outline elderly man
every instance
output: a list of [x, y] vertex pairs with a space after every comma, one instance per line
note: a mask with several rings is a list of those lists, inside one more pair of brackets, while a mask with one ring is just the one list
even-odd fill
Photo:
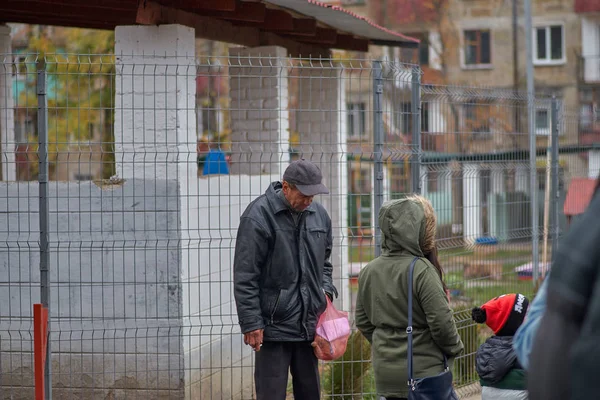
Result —
[[314, 338], [317, 321], [327, 304], [326, 295], [330, 298], [338, 293], [332, 282], [332, 266], [330, 259], [332, 244], [332, 233], [331, 220], [323, 206], [313, 201], [314, 195], [330, 193], [322, 182], [322, 173], [316, 165], [303, 159], [291, 163], [285, 171], [282, 182], [273, 182], [264, 193], [250, 204], [242, 215], [237, 235], [234, 262], [234, 290], [239, 320], [245, 343], [256, 351], [255, 382], [258, 399], [278, 400], [286, 398], [288, 373], [291, 369], [295, 399], [320, 399], [320, 390], [318, 363], [311, 344]]

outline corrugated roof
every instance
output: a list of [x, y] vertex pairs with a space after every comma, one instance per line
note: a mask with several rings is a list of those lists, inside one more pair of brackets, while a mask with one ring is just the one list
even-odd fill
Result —
[[281, 7], [289, 9], [301, 14], [312, 17], [325, 24], [337, 29], [369, 40], [372, 44], [379, 45], [411, 47], [415, 47], [419, 45], [419, 40], [385, 28], [362, 16], [338, 6], [329, 4], [314, 0], [266, 0], [265, 3], [269, 3]]
[[585, 178], [574, 178], [571, 182], [567, 193], [564, 205], [564, 214], [568, 216], [575, 216], [583, 213], [587, 207], [593, 195], [596, 183], [597, 180]]

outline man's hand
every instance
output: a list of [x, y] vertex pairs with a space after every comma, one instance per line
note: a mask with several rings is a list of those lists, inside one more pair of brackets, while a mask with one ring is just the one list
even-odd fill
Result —
[[251, 346], [254, 350], [255, 351], [259, 352], [263, 342], [263, 334], [264, 330], [263, 329], [259, 329], [244, 334], [244, 343], [247, 345]]

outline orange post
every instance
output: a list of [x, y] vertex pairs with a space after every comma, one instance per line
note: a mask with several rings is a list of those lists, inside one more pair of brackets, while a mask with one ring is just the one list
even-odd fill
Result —
[[47, 345], [47, 333], [48, 309], [41, 304], [33, 304], [34, 324], [34, 365], [35, 387], [35, 400], [44, 400], [45, 393], [44, 380]]

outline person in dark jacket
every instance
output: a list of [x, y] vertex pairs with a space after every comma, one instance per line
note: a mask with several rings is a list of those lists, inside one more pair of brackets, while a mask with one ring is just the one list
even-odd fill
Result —
[[558, 246], [549, 277], [547, 292], [547, 305], [535, 338], [529, 360], [530, 366], [528, 385], [531, 400], [580, 400], [595, 399], [600, 396], [600, 347], [598, 341], [600, 328], [600, 177], [597, 182], [595, 192], [586, 210], [570, 227]]
[[332, 299], [337, 293], [332, 281], [332, 266], [330, 259], [332, 248], [332, 226], [330, 217], [323, 206], [313, 201], [315, 195], [329, 193], [323, 184], [321, 171], [315, 164], [305, 160], [299, 160], [290, 164], [284, 173], [282, 182], [273, 182], [265, 192], [248, 206], [241, 217], [237, 235], [234, 260], [234, 293], [241, 330], [244, 335], [244, 342], [255, 350], [255, 385], [258, 399], [281, 400], [286, 398], [288, 374], [291, 369], [295, 399], [320, 399], [320, 388], [318, 362], [311, 345], [314, 338], [318, 319], [327, 306], [326, 295]]
[[523, 322], [529, 305], [529, 300], [523, 294], [508, 294], [494, 298], [483, 305], [472, 310], [472, 319], [478, 323], [486, 323], [495, 334], [488, 339], [478, 349], [476, 355], [476, 368], [482, 388], [482, 400], [527, 400], [526, 379], [526, 373], [519, 363], [512, 345], [514, 335]]

